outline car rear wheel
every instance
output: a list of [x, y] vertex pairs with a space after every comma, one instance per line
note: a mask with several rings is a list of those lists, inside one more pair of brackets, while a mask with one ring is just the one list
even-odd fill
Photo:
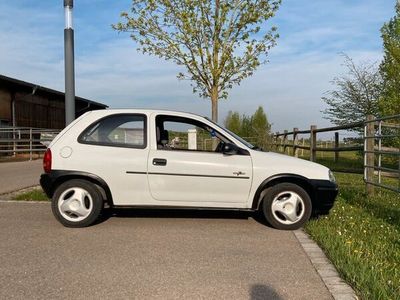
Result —
[[306, 191], [298, 185], [290, 183], [281, 183], [268, 188], [264, 197], [262, 207], [264, 215], [269, 224], [277, 229], [290, 230], [294, 230], [300, 228], [307, 222], [311, 215], [312, 205], [310, 197]]
[[101, 213], [103, 206], [103, 200], [100, 191], [91, 183], [87, 181], [75, 179], [66, 182], [60, 185], [55, 192], [52, 199], [52, 211], [58, 221], [66, 227], [85, 227], [94, 223]]

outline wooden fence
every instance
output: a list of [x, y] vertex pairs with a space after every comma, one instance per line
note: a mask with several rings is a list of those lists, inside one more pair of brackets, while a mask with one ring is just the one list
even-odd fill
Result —
[[[344, 125], [322, 128], [318, 128], [314, 125], [311, 125], [309, 130], [299, 130], [295, 128], [291, 131], [286, 130], [282, 133], [277, 132], [272, 138], [272, 150], [289, 154], [291, 149], [292, 156], [299, 157], [299, 150], [309, 150], [309, 160], [316, 162], [317, 156], [317, 152], [334, 152], [334, 162], [338, 162], [340, 152], [353, 151], [359, 151], [363, 153], [364, 160], [363, 164], [364, 180], [366, 183], [368, 193], [373, 193], [375, 185], [393, 191], [400, 192], [400, 115], [394, 115], [380, 118], [376, 118], [372, 116], [368, 116], [365, 121], [352, 123]], [[344, 146], [340, 146], [339, 130], [354, 130], [363, 133], [363, 144]], [[333, 147], [318, 147], [317, 142], [317, 133], [334, 132], [334, 140]], [[387, 184], [382, 177], [388, 177], [397, 179], [397, 184]], [[308, 145], [299, 142], [299, 135], [308, 135]], [[383, 159], [388, 157], [391, 161], [390, 167], [382, 165]], [[388, 147], [383, 144], [388, 140], [392, 141]]]
[[[287, 149], [291, 148], [294, 156], [298, 158], [298, 150], [302, 149], [310, 151], [310, 161], [316, 161], [316, 155], [318, 151], [325, 152], [334, 152], [334, 162], [338, 161], [340, 152], [349, 151], [363, 151], [363, 145], [351, 146], [340, 146], [339, 141], [339, 132], [337, 131], [344, 130], [358, 129], [361, 131], [364, 126], [364, 122], [356, 122], [349, 124], [323, 128], [319, 128], [315, 125], [311, 125], [309, 130], [299, 130], [295, 128], [290, 132], [286, 130], [282, 133], [277, 132], [277, 133], [273, 135], [273, 141], [272, 146], [275, 151], [286, 153]], [[334, 132], [334, 147], [317, 147], [317, 133]], [[304, 134], [309, 135], [309, 145], [300, 145], [298, 136]], [[289, 141], [290, 135], [293, 138]]]

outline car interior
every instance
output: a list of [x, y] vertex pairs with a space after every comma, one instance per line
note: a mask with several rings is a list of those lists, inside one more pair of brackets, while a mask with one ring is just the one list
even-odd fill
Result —
[[[156, 129], [157, 149], [164, 150], [177, 150], [198, 151], [217, 152], [222, 153], [224, 144], [230, 141], [212, 128], [198, 121], [181, 117], [160, 115], [156, 117]], [[188, 139], [187, 135], [188, 129], [196, 130], [197, 140], [197, 149], [188, 149]]]

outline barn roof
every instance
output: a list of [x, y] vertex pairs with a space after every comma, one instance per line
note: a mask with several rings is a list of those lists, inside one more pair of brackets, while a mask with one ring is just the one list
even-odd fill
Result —
[[[0, 86], [4, 86], [16, 90], [29, 90], [30, 92], [35, 91], [35, 94], [39, 92], [45, 94], [52, 95], [56, 95], [61, 97], [65, 97], [65, 93], [63, 92], [52, 89], [32, 83], [27, 82], [13, 78], [5, 76], [0, 74]], [[107, 108], [108, 106], [104, 104], [95, 101], [80, 97], [75, 96], [76, 101], [81, 101], [90, 104], [99, 108]]]

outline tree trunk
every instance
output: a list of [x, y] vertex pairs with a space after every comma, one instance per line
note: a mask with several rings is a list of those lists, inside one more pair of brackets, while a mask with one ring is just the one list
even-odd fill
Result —
[[212, 88], [211, 99], [212, 116], [212, 120], [217, 123], [218, 121], [218, 87], [214, 87]]
[[[212, 116], [212, 120], [217, 123], [218, 121], [218, 87], [214, 87], [212, 88], [211, 99]], [[212, 144], [213, 150], [214, 152], [218, 145], [218, 139], [215, 137], [213, 137], [212, 140], [213, 141]]]
[[218, 121], [218, 83], [219, 79], [218, 72], [219, 67], [218, 65], [219, 41], [219, 30], [220, 30], [218, 22], [219, 18], [220, 6], [220, 0], [216, 0], [215, 3], [214, 24], [213, 41], [213, 48], [212, 61], [213, 59], [212, 68], [212, 84], [211, 91], [212, 113], [212, 120], [217, 123]]

